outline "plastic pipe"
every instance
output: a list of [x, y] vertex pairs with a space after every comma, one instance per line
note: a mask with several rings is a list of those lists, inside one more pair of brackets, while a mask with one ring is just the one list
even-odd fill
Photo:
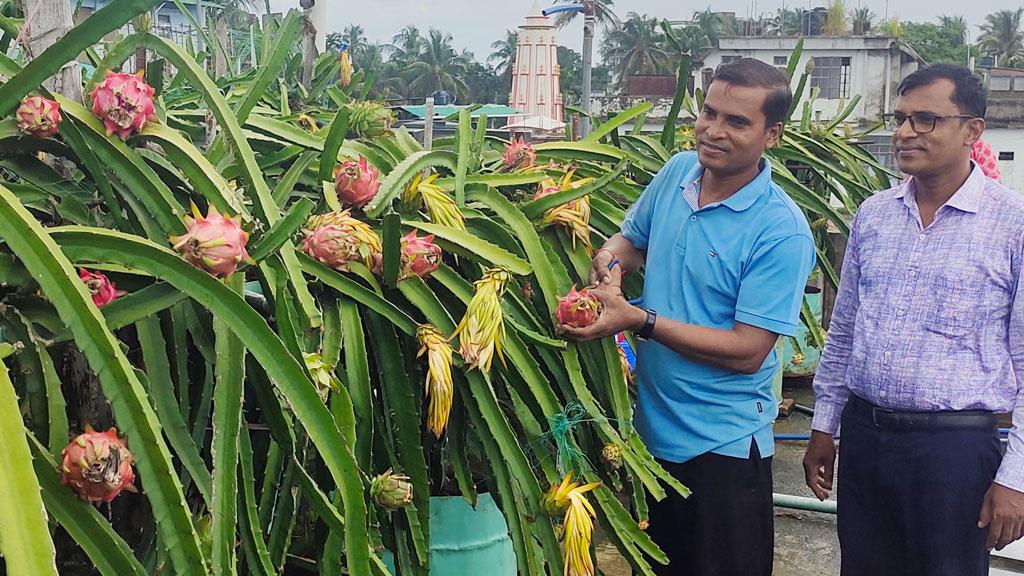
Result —
[[833, 500], [820, 501], [815, 498], [810, 498], [785, 494], [773, 493], [773, 504], [778, 507], [832, 514], [837, 514], [837, 502]]

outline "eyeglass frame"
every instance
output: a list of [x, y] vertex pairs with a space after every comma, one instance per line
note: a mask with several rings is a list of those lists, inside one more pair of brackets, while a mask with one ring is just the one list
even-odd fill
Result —
[[[969, 115], [937, 115], [926, 112], [916, 112], [909, 115], [903, 115], [897, 112], [891, 112], [882, 114], [882, 120], [883, 124], [886, 128], [895, 132], [901, 128], [903, 124], [909, 121], [912, 129], [916, 134], [926, 134], [934, 132], [940, 120], [951, 119], [971, 120], [980, 118]], [[922, 131], [917, 129], [917, 124], [913, 118], [914, 114], [931, 116], [932, 126], [930, 130]], [[902, 115], [903, 119], [895, 127], [888, 125], [897, 119], [897, 114]]]

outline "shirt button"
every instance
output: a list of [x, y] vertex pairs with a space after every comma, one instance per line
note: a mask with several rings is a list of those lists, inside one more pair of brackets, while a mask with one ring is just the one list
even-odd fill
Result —
[[898, 308], [897, 310], [897, 314], [900, 315], [906, 314], [904, 313], [906, 312], [905, 308]]
[[697, 221], [698, 219], [699, 218], [695, 215], [694, 215], [689, 219], [692, 221]]
[[926, 235], [922, 233], [922, 234], [919, 235], [919, 239], [924, 240], [926, 237]]
[[912, 270], [911, 269], [910, 274], [912, 277], [916, 277], [917, 276], [917, 272], [916, 270]]
[[879, 396], [883, 398], [887, 396], [887, 392], [884, 390], [883, 390], [879, 392]]

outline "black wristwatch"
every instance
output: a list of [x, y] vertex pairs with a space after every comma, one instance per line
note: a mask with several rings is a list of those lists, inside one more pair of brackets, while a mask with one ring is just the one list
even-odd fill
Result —
[[644, 324], [636, 333], [637, 337], [643, 340], [651, 340], [657, 317], [657, 313], [652, 309], [647, 308], [645, 311], [647, 315]]

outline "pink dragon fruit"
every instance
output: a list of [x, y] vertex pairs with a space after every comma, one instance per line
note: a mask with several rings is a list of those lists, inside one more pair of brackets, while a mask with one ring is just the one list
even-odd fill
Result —
[[415, 276], [426, 278], [439, 268], [441, 261], [441, 249], [433, 241], [433, 235], [427, 235], [423, 237], [417, 237], [415, 229], [401, 239], [402, 245], [402, 254], [401, 259], [402, 269], [401, 278], [403, 279]]
[[577, 328], [581, 328], [591, 325], [598, 319], [601, 309], [600, 302], [590, 294], [590, 290], [586, 287], [578, 292], [574, 285], [567, 295], [559, 299], [555, 314], [559, 324]]
[[16, 112], [17, 126], [21, 133], [39, 137], [49, 137], [58, 133], [59, 125], [62, 119], [60, 112], [60, 106], [58, 102], [39, 96], [31, 96], [24, 99]]
[[224, 278], [234, 273], [240, 262], [251, 261], [245, 248], [249, 235], [242, 229], [238, 218], [225, 218], [211, 205], [205, 219], [196, 206], [192, 205], [193, 216], [186, 216], [187, 233], [181, 236], [171, 236], [170, 240], [175, 250], [179, 251], [190, 264], [205, 271], [218, 278]]
[[102, 307], [127, 293], [117, 289], [113, 282], [108, 279], [103, 273], [97, 272], [91, 272], [83, 268], [80, 271], [79, 276], [90, 292], [94, 303], [98, 307]]
[[532, 146], [524, 141], [521, 137], [518, 139], [513, 139], [511, 143], [506, 145], [505, 153], [503, 153], [504, 163], [504, 168], [510, 171], [532, 167], [536, 159], [536, 154]]
[[307, 255], [336, 270], [344, 272], [349, 271], [349, 263], [356, 261], [361, 262], [371, 268], [379, 268], [382, 246], [378, 235], [365, 223], [350, 216], [349, 212], [345, 210], [312, 217], [306, 224], [302, 249]]
[[61, 482], [73, 489], [82, 500], [93, 502], [110, 502], [124, 490], [135, 491], [133, 484], [134, 474], [132, 467], [133, 457], [126, 445], [125, 440], [119, 437], [115, 428], [111, 428], [106, 432], [96, 432], [86, 425], [86, 432], [74, 439], [62, 452], [63, 459]]
[[339, 200], [343, 206], [353, 206], [357, 208], [361, 208], [373, 199], [380, 187], [379, 176], [377, 169], [370, 165], [363, 156], [358, 161], [352, 160], [347, 160], [338, 167], [335, 172], [335, 186]]
[[153, 102], [154, 89], [143, 81], [140, 75], [108, 72], [106, 78], [96, 86], [91, 95], [93, 100], [92, 112], [103, 121], [108, 135], [116, 133], [120, 138], [124, 139], [143, 130], [147, 122], [155, 120], [155, 108]]

